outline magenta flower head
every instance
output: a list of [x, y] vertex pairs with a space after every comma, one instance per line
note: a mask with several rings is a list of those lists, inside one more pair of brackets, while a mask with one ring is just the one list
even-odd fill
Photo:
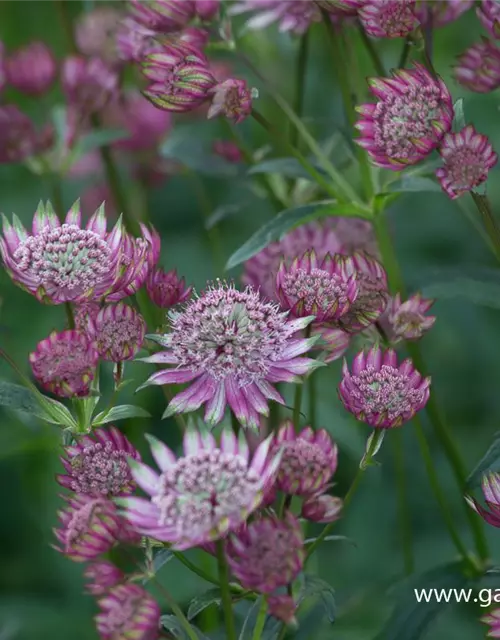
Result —
[[214, 140], [212, 147], [213, 152], [224, 159], [228, 162], [236, 164], [242, 162], [243, 158], [243, 154], [239, 146], [235, 143], [229, 140]]
[[328, 364], [342, 357], [350, 345], [351, 337], [349, 334], [342, 330], [327, 324], [314, 325], [312, 332], [313, 337], [318, 335], [319, 341], [314, 348], [323, 352], [322, 361]]
[[129, 0], [128, 5], [130, 13], [135, 20], [148, 28], [158, 32], [166, 33], [179, 31], [188, 24], [195, 14], [195, 4], [194, 0]]
[[227, 403], [243, 426], [253, 428], [259, 427], [259, 415], [268, 415], [268, 399], [283, 403], [283, 398], [271, 384], [279, 382], [300, 382], [299, 376], [309, 373], [322, 364], [309, 358], [299, 357], [311, 348], [316, 339], [296, 337], [296, 333], [310, 324], [314, 317], [291, 320], [273, 304], [262, 301], [257, 292], [248, 287], [243, 293], [218, 281], [215, 286], [207, 290], [200, 297], [189, 300], [183, 311], [171, 314], [171, 333], [152, 338], [168, 349], [142, 360], [146, 362], [170, 364], [175, 367], [155, 373], [141, 386], [185, 383], [195, 381], [187, 389], [179, 393], [169, 402], [164, 418], [178, 413], [194, 411], [206, 404], [205, 421], [215, 425], [222, 420]]
[[482, 38], [482, 40], [471, 46], [462, 54], [458, 58], [458, 62], [454, 69], [456, 80], [463, 86], [472, 91], [480, 93], [486, 93], [496, 90], [500, 85], [500, 51], [495, 44], [486, 38]]
[[255, 520], [239, 533], [231, 536], [226, 547], [226, 555], [231, 571], [244, 588], [253, 590], [263, 593], [273, 593], [277, 588], [290, 584], [298, 575], [302, 569], [305, 556], [304, 543], [300, 522], [288, 511], [283, 521], [271, 516]]
[[339, 387], [339, 395], [344, 407], [358, 419], [374, 427], [383, 428], [399, 427], [409, 420], [426, 405], [430, 394], [431, 378], [422, 378], [410, 359], [405, 359], [398, 368], [396, 351], [390, 349], [384, 352], [377, 345], [367, 352], [361, 351], [354, 359], [351, 373], [345, 360], [343, 367], [343, 377]]
[[276, 482], [276, 488], [288, 494], [307, 496], [323, 492], [326, 488], [337, 467], [337, 447], [326, 430], [322, 429], [314, 432], [310, 426], [305, 428], [297, 435], [293, 423], [287, 419], [280, 427], [273, 444], [273, 450], [282, 452], [281, 461]]
[[84, 572], [84, 576], [88, 582], [87, 583], [85, 589], [88, 594], [96, 596], [105, 594], [112, 587], [124, 581], [125, 577], [121, 570], [109, 561], [103, 560], [97, 560], [88, 564]]
[[221, 0], [195, 0], [195, 10], [196, 14], [201, 20], [206, 21], [210, 21], [217, 17], [219, 13]]
[[146, 324], [140, 313], [132, 307], [121, 302], [113, 305], [106, 305], [102, 308], [94, 319], [89, 318], [87, 326], [87, 334], [95, 343], [99, 356], [105, 360], [117, 363], [132, 359], [140, 349], [144, 341]]
[[155, 640], [159, 639], [160, 617], [161, 613], [159, 605], [147, 591], [137, 584], [122, 584], [111, 588], [108, 593], [98, 600], [100, 611], [95, 618], [97, 630], [102, 640]]
[[379, 257], [378, 245], [375, 236], [373, 225], [369, 221], [351, 217], [342, 217], [338, 218], [334, 217], [326, 220], [331, 221], [332, 227], [341, 245], [341, 249], [336, 252], [350, 255], [357, 251], [363, 251], [374, 257]]
[[338, 269], [336, 261], [329, 253], [319, 262], [314, 250], [306, 252], [301, 258], [295, 258], [289, 267], [282, 260], [276, 279], [276, 291], [282, 307], [289, 310], [294, 317], [315, 316], [317, 322], [322, 322], [338, 320], [347, 312], [358, 296], [358, 287], [355, 274], [346, 275], [342, 269]]
[[35, 351], [29, 354], [30, 365], [34, 376], [42, 388], [60, 397], [87, 396], [90, 391], [90, 384], [94, 378], [98, 360], [98, 354], [94, 346], [85, 335], [73, 330], [68, 330], [60, 333], [52, 332], [49, 337], [39, 342]]
[[59, 221], [50, 203], [39, 204], [33, 220], [31, 235], [15, 215], [12, 226], [3, 216], [3, 234], [0, 238], [0, 250], [6, 270], [16, 284], [36, 297], [39, 301], [51, 304], [60, 304], [66, 302], [80, 302], [101, 298], [112, 289], [118, 277], [121, 259], [122, 225], [120, 219], [110, 233], [106, 231], [106, 216], [102, 205], [89, 220], [85, 228], [81, 228], [81, 213], [78, 200], [69, 211], [63, 224]]
[[488, 510], [481, 506], [474, 498], [467, 496], [465, 498], [470, 507], [476, 511], [487, 523], [495, 527], [500, 528], [500, 474], [491, 472], [483, 476], [482, 483], [482, 489]]
[[485, 615], [480, 618], [481, 621], [490, 626], [490, 629], [487, 634], [487, 637], [496, 638], [500, 638], [500, 607], [489, 612]]
[[86, 333], [88, 318], [90, 317], [94, 320], [98, 313], [99, 313], [100, 307], [99, 303], [93, 302], [84, 302], [73, 307], [73, 313], [75, 325], [76, 330], [81, 333]]
[[367, 0], [358, 12], [358, 17], [363, 27], [368, 35], [379, 38], [392, 38], [405, 37], [415, 29], [419, 23], [415, 11], [416, 0]]
[[139, 452], [117, 428], [113, 427], [93, 430], [92, 434], [84, 436], [78, 440], [77, 444], [65, 447], [65, 456], [60, 458], [67, 473], [57, 475], [57, 481], [64, 487], [78, 494], [87, 494], [106, 497], [129, 494], [133, 492], [135, 488], [127, 458], [140, 460]]
[[475, 188], [487, 180], [489, 170], [498, 162], [498, 157], [486, 136], [477, 133], [473, 125], [468, 125], [459, 132], [446, 134], [439, 149], [440, 154], [444, 162], [444, 167], [437, 168], [436, 175], [445, 193], [452, 199], [459, 197]]
[[249, 89], [246, 81], [241, 79], [234, 78], [230, 78], [218, 84], [211, 89], [210, 93], [213, 94], [212, 102], [208, 110], [207, 117], [210, 119], [221, 115], [231, 120], [234, 124], [238, 124], [251, 114], [252, 108], [253, 91]]
[[116, 36], [116, 42], [117, 54], [120, 61], [140, 63], [146, 55], [158, 47], [155, 39], [158, 35], [156, 31], [149, 29], [129, 16], [120, 22]]
[[35, 154], [37, 150], [37, 134], [33, 123], [30, 118], [21, 111], [14, 105], [5, 105], [0, 107], [0, 164], [7, 163], [20, 162]]
[[285, 594], [271, 595], [267, 599], [269, 614], [288, 625], [292, 625], [293, 626], [297, 624], [295, 614], [297, 606], [292, 596]]
[[387, 278], [385, 270], [376, 259], [363, 252], [356, 252], [351, 256], [336, 255], [335, 258], [337, 269], [343, 273], [344, 278], [356, 278], [358, 290], [357, 298], [344, 315], [337, 320], [341, 329], [348, 333], [358, 333], [377, 321], [385, 309], [389, 298]]
[[162, 268], [158, 268], [153, 271], [151, 271], [146, 282], [146, 289], [149, 297], [154, 304], [161, 308], [168, 308], [186, 301], [192, 295], [192, 287], [186, 287], [184, 278], [179, 278], [175, 269], [166, 273]]
[[152, 437], [148, 436], [153, 456], [162, 473], [157, 473], [142, 463], [134, 461], [130, 462], [134, 479], [150, 498], [127, 497], [116, 499], [125, 509], [124, 515], [134, 528], [140, 533], [171, 544], [180, 550], [217, 540], [229, 531], [237, 529], [262, 502], [266, 489], [273, 483], [279, 466], [279, 455], [269, 455], [271, 439], [264, 440], [256, 450], [251, 459], [247, 442], [243, 434], [238, 439], [229, 428], [223, 431], [219, 447], [210, 432], [200, 432], [188, 429], [184, 436], [184, 457], [178, 459], [166, 445]]
[[421, 0], [417, 2], [415, 11], [420, 22], [424, 27], [428, 25], [434, 28], [443, 26], [458, 19], [460, 16], [474, 5], [474, 0], [434, 0], [430, 2], [426, 0]]
[[62, 88], [69, 105], [77, 109], [81, 114], [89, 115], [102, 109], [116, 93], [118, 89], [118, 76], [115, 70], [101, 59], [96, 57], [87, 59], [82, 56], [69, 56], [63, 63], [61, 78]]
[[476, 11], [479, 19], [484, 27], [490, 34], [490, 35], [496, 39], [500, 39], [500, 5], [497, 0], [482, 0], [482, 1]]
[[255, 15], [245, 22], [246, 29], [260, 30], [274, 23], [277, 23], [281, 32], [290, 32], [301, 35], [306, 32], [312, 22], [319, 22], [321, 19], [321, 12], [319, 7], [313, 2], [309, 0], [263, 0], [241, 0], [230, 9], [230, 13], [234, 15], [249, 12], [255, 12]]
[[377, 166], [397, 171], [419, 162], [438, 146], [444, 134], [450, 130], [453, 118], [453, 108], [451, 95], [442, 79], [433, 77], [421, 64], [415, 63], [412, 70], [397, 70], [393, 72], [393, 79], [373, 78], [369, 80], [370, 90], [378, 99], [377, 104], [364, 104], [356, 109], [362, 115], [356, 125], [361, 135], [357, 141], [369, 154]]
[[55, 59], [50, 49], [42, 42], [32, 42], [26, 46], [10, 54], [5, 61], [5, 68], [8, 82], [14, 87], [25, 94], [36, 96], [44, 94], [52, 85], [55, 80], [57, 73], [57, 67]]
[[209, 98], [211, 89], [216, 86], [216, 81], [210, 70], [208, 60], [201, 51], [178, 40], [174, 42], [165, 42], [160, 49], [156, 49], [142, 60], [142, 73], [152, 82], [143, 93], [156, 107], [169, 111], [180, 112], [190, 111], [196, 108]]
[[189, 45], [197, 49], [202, 50], [208, 44], [210, 37], [210, 33], [206, 29], [198, 27], [187, 27], [181, 32], [175, 36], [179, 41], [184, 42]]
[[354, 16], [360, 8], [364, 5], [367, 0], [312, 0], [323, 10], [336, 14], [340, 11]]
[[436, 316], [427, 316], [426, 314], [433, 305], [435, 301], [431, 299], [424, 299], [417, 293], [402, 304], [399, 292], [395, 297], [390, 300], [387, 309], [387, 319], [390, 325], [391, 331], [396, 338], [407, 340], [416, 340], [421, 338], [434, 324], [436, 320]]
[[301, 513], [301, 517], [314, 522], [321, 523], [328, 523], [336, 521], [340, 516], [343, 505], [343, 501], [338, 497], [327, 494], [323, 494], [321, 495], [316, 495], [309, 498], [302, 504]]
[[100, 6], [88, 12], [82, 13], [78, 18], [75, 30], [75, 39], [78, 50], [87, 57], [97, 57], [103, 59], [107, 64], [116, 65], [119, 61], [116, 39], [123, 13], [114, 7], [108, 6]]
[[300, 226], [287, 233], [280, 241], [270, 243], [267, 247], [245, 262], [242, 280], [244, 284], [250, 285], [256, 289], [260, 289], [261, 294], [271, 300], [278, 300], [276, 289], [276, 276], [283, 258], [288, 266], [294, 259], [307, 251], [314, 250], [317, 260], [323, 260], [328, 253], [333, 255], [341, 249], [341, 243], [338, 236], [334, 230], [319, 222], [312, 222]]

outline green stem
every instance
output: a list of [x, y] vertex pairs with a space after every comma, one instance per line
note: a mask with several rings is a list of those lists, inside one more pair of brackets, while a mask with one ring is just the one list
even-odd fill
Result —
[[477, 193], [471, 192], [471, 196], [479, 212], [485, 229], [492, 243], [496, 257], [500, 261], [500, 227], [491, 209], [490, 203], [486, 195], [481, 195]]
[[182, 610], [165, 587], [154, 577], [152, 580], [159, 592], [160, 592], [185, 631], [190, 640], [199, 640], [198, 635], [184, 614]]
[[311, 429], [316, 430], [317, 422], [317, 391], [316, 378], [312, 374], [307, 380], [309, 395], [309, 409], [308, 424], [313, 428]]
[[293, 414], [293, 423], [295, 431], [299, 431], [300, 420], [301, 416], [301, 409], [303, 390], [303, 383], [296, 384], [295, 392]]
[[252, 640], [261, 640], [262, 632], [263, 632], [266, 620], [267, 608], [267, 601], [263, 596], [262, 602], [260, 607], [252, 636]]
[[404, 43], [403, 48], [398, 62], [397, 69], [403, 69], [405, 66], [407, 62], [410, 53], [411, 47], [411, 41], [409, 37], [406, 37]]
[[220, 540], [216, 542], [217, 554], [217, 558], [222, 601], [225, 622], [226, 634], [226, 640], [236, 640], [236, 632], [232, 604], [231, 593], [229, 583], [229, 572], [224, 550], [224, 542]]
[[[301, 118], [303, 113], [305, 90], [305, 84], [309, 46], [309, 29], [300, 38], [297, 56], [296, 71], [295, 90], [294, 109], [296, 114]], [[292, 127], [290, 134], [290, 141], [293, 146], [299, 148], [298, 131], [296, 127]]]
[[[208, 220], [213, 210], [207, 190], [201, 177], [194, 171], [188, 170], [188, 174], [192, 181], [195, 193], [201, 213], [205, 222]], [[207, 233], [211, 249], [213, 261], [218, 273], [224, 271], [225, 263], [224, 258], [223, 245], [219, 227], [216, 225], [208, 229], [204, 229]]]
[[403, 434], [401, 430], [395, 429], [391, 436], [391, 442], [395, 467], [398, 514], [403, 545], [403, 554], [405, 574], [410, 576], [414, 571], [415, 564], [414, 561], [411, 516], [407, 492], [407, 482], [403, 443]]
[[358, 21], [358, 27], [361, 38], [362, 41], [369, 54], [376, 72], [379, 77], [386, 77], [386, 72], [384, 66], [376, 49], [372, 39], [368, 36], [362, 25]]
[[78, 53], [74, 37], [73, 25], [71, 17], [68, 11], [69, 0], [56, 0], [55, 3], [60, 22], [64, 32], [67, 45], [71, 53]]

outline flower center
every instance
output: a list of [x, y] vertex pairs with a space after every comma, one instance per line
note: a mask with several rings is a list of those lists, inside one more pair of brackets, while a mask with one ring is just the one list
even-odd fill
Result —
[[97, 341], [99, 353], [108, 355], [114, 361], [118, 361], [128, 357], [131, 351], [142, 344], [142, 329], [140, 323], [133, 319], [122, 318], [101, 324], [98, 328], [98, 332]]
[[446, 158], [446, 169], [449, 175], [452, 179], [454, 188], [459, 189], [469, 189], [478, 185], [486, 179], [488, 173], [485, 170], [483, 157], [469, 147], [464, 147], [456, 150], [450, 158]]
[[141, 596], [134, 594], [127, 594], [126, 597], [109, 599], [109, 605], [106, 612], [106, 619], [105, 623], [110, 637], [115, 638], [128, 637], [124, 635], [134, 624], [136, 618], [140, 613], [142, 601]]
[[343, 281], [339, 276], [317, 268], [313, 269], [309, 272], [301, 268], [293, 270], [285, 275], [283, 286], [284, 293], [290, 298], [300, 301], [304, 304], [304, 310], [305, 314], [315, 314], [317, 309], [324, 313], [331, 310], [333, 314], [339, 306], [343, 306], [348, 303], [347, 291], [348, 287], [347, 282]]
[[85, 504], [79, 508], [75, 509], [67, 526], [66, 535], [66, 550], [70, 551], [72, 546], [79, 543], [88, 531], [92, 529], [100, 518], [105, 514], [105, 509], [106, 503], [100, 499], [96, 499]]
[[122, 450], [114, 449], [111, 441], [104, 444], [98, 443], [86, 447], [82, 452], [71, 459], [72, 475], [71, 489], [77, 493], [84, 494], [119, 495], [132, 490], [133, 484], [127, 458], [130, 454]]
[[38, 351], [36, 362], [31, 363], [37, 374], [43, 381], [48, 383], [58, 380], [75, 381], [94, 367], [94, 362], [92, 354], [84, 344], [74, 341], [70, 343], [61, 341], [52, 344], [50, 351]]
[[320, 476], [330, 469], [331, 465], [331, 461], [329, 457], [322, 448], [315, 444], [302, 439], [286, 443], [285, 442], [283, 454], [279, 470], [279, 477], [292, 483], [295, 481], [300, 483], [306, 478], [312, 477], [316, 478]]
[[382, 5], [378, 21], [388, 37], [395, 37], [406, 34], [413, 30], [416, 23], [416, 19], [412, 9], [412, 5], [404, 0], [390, 0]]

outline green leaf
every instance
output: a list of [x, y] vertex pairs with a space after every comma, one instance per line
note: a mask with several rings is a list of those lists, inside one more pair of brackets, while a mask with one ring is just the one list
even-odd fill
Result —
[[[353, 539], [346, 536], [340, 535], [327, 535], [321, 542], [343, 542], [348, 543], [356, 548], [357, 544]], [[312, 544], [318, 539], [315, 537], [311, 538], [307, 538], [304, 543], [306, 547], [307, 546]]]
[[299, 604], [310, 597], [318, 598], [323, 606], [324, 611], [331, 624], [335, 621], [336, 609], [334, 596], [335, 592], [332, 586], [325, 581], [311, 574], [304, 574], [303, 579], [303, 584], [298, 599]]
[[126, 139], [131, 136], [126, 130], [120, 129], [98, 129], [90, 132], [81, 137], [78, 141], [73, 152], [74, 156], [73, 161], [96, 149], [109, 145], [120, 140]]
[[418, 602], [415, 593], [423, 589], [432, 589], [445, 590], [466, 588], [472, 581], [462, 573], [462, 562], [456, 561], [435, 568], [407, 580], [402, 584], [397, 585], [397, 602], [393, 614], [382, 631], [374, 640], [417, 640], [422, 637], [436, 617], [445, 610], [447, 603], [443, 599], [440, 603], [435, 597], [428, 603], [424, 601]]
[[466, 489], [472, 489], [480, 485], [484, 474], [491, 470], [500, 468], [500, 433], [497, 433], [493, 442], [487, 451], [466, 480]]
[[46, 397], [42, 394], [31, 390], [23, 386], [3, 381], [0, 381], [0, 405], [11, 409], [25, 412], [36, 416], [50, 423], [71, 427], [75, 425], [74, 419], [68, 409], [63, 405], [57, 401]]
[[[250, 175], [275, 173], [288, 178], [304, 178], [310, 180], [312, 180], [311, 176], [295, 158], [291, 157], [287, 157], [283, 158], [276, 158], [263, 161], [251, 167], [247, 173]], [[322, 168], [312, 161], [311, 163], [317, 171], [325, 176], [328, 175]]]
[[488, 281], [483, 281], [459, 275], [449, 280], [435, 283], [423, 287], [421, 292], [424, 297], [443, 299], [448, 299], [461, 298], [473, 304], [496, 309], [500, 309], [500, 282]]
[[207, 219], [205, 223], [205, 228], [208, 230], [212, 229], [217, 224], [226, 218], [231, 217], [240, 212], [244, 207], [240, 204], [228, 204], [217, 207]]
[[417, 192], [442, 192], [441, 186], [433, 179], [429, 177], [413, 175], [403, 175], [400, 179], [389, 184], [385, 187], [387, 192], [392, 193]]
[[262, 603], [262, 596], [259, 596], [253, 604], [249, 609], [246, 616], [244, 621], [242, 627], [238, 640], [251, 640], [254, 633], [252, 633], [256, 623], [258, 614]]
[[194, 618], [201, 612], [212, 604], [220, 605], [222, 597], [220, 588], [211, 588], [192, 599], [189, 605], [187, 615], [188, 620], [192, 620]]
[[148, 418], [152, 416], [144, 409], [138, 406], [132, 405], [119, 405], [111, 408], [110, 410], [101, 412], [94, 417], [93, 425], [96, 426], [107, 423], [128, 418]]
[[[164, 615], [160, 617], [160, 624], [176, 638], [180, 640], [190, 640], [189, 636], [181, 623], [174, 615]], [[191, 625], [194, 631], [200, 640], [208, 640], [210, 639], [206, 636], [198, 629], [192, 625]]]
[[159, 572], [161, 568], [169, 562], [175, 557], [170, 550], [166, 548], [162, 548], [155, 553], [153, 559], [153, 567], [155, 574]]
[[454, 111], [453, 130], [454, 132], [458, 132], [462, 130], [466, 126], [464, 110], [463, 103], [463, 99], [461, 98], [454, 103], [453, 107]]

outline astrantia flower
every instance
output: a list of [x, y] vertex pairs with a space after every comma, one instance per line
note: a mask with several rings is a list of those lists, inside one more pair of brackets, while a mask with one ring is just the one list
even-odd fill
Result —
[[223, 158], [227, 161], [231, 163], [240, 163], [243, 159], [243, 154], [238, 145], [233, 142], [229, 140], [215, 140], [212, 146], [213, 152], [217, 155]]
[[71, 329], [60, 333], [52, 332], [49, 337], [39, 342], [35, 351], [29, 354], [29, 359], [34, 377], [44, 389], [60, 397], [85, 396], [89, 394], [91, 382], [94, 378], [98, 359], [98, 354], [95, 347], [86, 336]]
[[98, 600], [98, 605], [101, 611], [95, 618], [97, 630], [102, 640], [157, 640], [159, 633], [161, 611], [159, 606], [150, 594], [137, 584], [122, 584], [114, 587], [103, 597]]
[[436, 320], [436, 316], [427, 316], [426, 314], [433, 305], [435, 301], [431, 299], [424, 299], [418, 294], [411, 297], [402, 304], [400, 294], [398, 293], [395, 297], [391, 299], [387, 307], [387, 319], [390, 325], [391, 331], [396, 338], [407, 340], [415, 340], [421, 338], [434, 324]]
[[128, 7], [133, 18], [146, 27], [161, 33], [167, 33], [181, 30], [195, 16], [195, 2], [192, 0], [129, 0]]
[[355, 277], [358, 290], [358, 294], [356, 299], [344, 315], [337, 320], [340, 328], [348, 333], [357, 333], [376, 322], [385, 309], [389, 298], [386, 272], [379, 262], [364, 252], [356, 252], [351, 256], [338, 255], [334, 257], [337, 264], [337, 269], [343, 273], [344, 278]]
[[158, 268], [153, 271], [151, 271], [146, 282], [146, 290], [152, 302], [160, 308], [168, 308], [180, 303], [185, 302], [191, 295], [192, 291], [192, 287], [186, 287], [184, 278], [179, 278], [175, 269], [166, 273], [162, 268]]
[[366, 0], [313, 0], [320, 8], [330, 12], [337, 13], [339, 10], [348, 14], [356, 14], [358, 10], [362, 7]]
[[413, 70], [397, 70], [393, 72], [393, 79], [373, 78], [369, 80], [370, 90], [380, 100], [375, 104], [364, 104], [356, 109], [362, 115], [356, 126], [362, 135], [356, 140], [370, 155], [377, 166], [399, 171], [406, 166], [418, 163], [437, 147], [445, 133], [450, 130], [453, 118], [452, 98], [444, 82], [439, 78], [434, 78], [422, 65], [415, 63]]
[[444, 161], [444, 167], [436, 169], [436, 174], [444, 191], [450, 198], [454, 199], [472, 190], [481, 184], [487, 179], [489, 170], [497, 163], [498, 157], [486, 136], [477, 133], [473, 125], [468, 125], [459, 132], [447, 134], [443, 139], [439, 152]]
[[37, 146], [37, 136], [34, 125], [30, 118], [22, 112], [14, 105], [5, 105], [0, 107], [0, 163], [20, 162], [31, 156], [36, 152]]
[[490, 626], [490, 629], [487, 634], [487, 637], [496, 638], [500, 638], [500, 608], [497, 608], [487, 613], [487, 614], [480, 618], [481, 621]]
[[234, 15], [249, 12], [256, 12], [256, 14], [245, 22], [245, 26], [249, 29], [261, 30], [273, 23], [278, 23], [280, 31], [285, 32], [289, 31], [298, 34], [303, 34], [313, 22], [319, 22], [321, 19], [321, 13], [319, 7], [313, 2], [309, 0], [242, 0], [231, 7], [230, 13]]
[[482, 483], [482, 488], [486, 504], [488, 509], [483, 508], [473, 497], [466, 496], [466, 500], [471, 508], [473, 508], [485, 521], [493, 526], [500, 528], [500, 473], [491, 472], [483, 476]]
[[288, 625], [295, 625], [296, 623], [295, 613], [297, 606], [292, 596], [285, 594], [280, 594], [278, 595], [273, 595], [268, 597], [267, 600], [269, 614], [280, 620]]
[[230, 120], [235, 124], [238, 124], [251, 114], [252, 108], [252, 101], [253, 95], [245, 80], [234, 78], [230, 78], [218, 84], [209, 91], [213, 96], [207, 115], [209, 119], [222, 115]]
[[468, 48], [465, 52], [458, 57], [458, 62], [454, 69], [456, 78], [459, 83], [472, 91], [482, 93], [486, 93], [496, 90], [500, 85], [500, 50], [488, 39], [482, 37], [482, 40]]
[[339, 387], [339, 396], [346, 409], [355, 415], [357, 419], [374, 427], [387, 428], [398, 427], [408, 421], [425, 406], [429, 397], [431, 378], [423, 378], [413, 365], [411, 360], [407, 359], [398, 366], [396, 352], [391, 349], [384, 352], [376, 346], [366, 352], [362, 351], [354, 358], [351, 373], [345, 360], [343, 367], [343, 377]]
[[244, 588], [258, 591], [262, 593], [271, 593], [278, 588], [289, 584], [296, 578], [302, 569], [305, 556], [304, 544], [300, 522], [288, 511], [283, 521], [273, 517], [265, 517], [251, 522], [240, 534], [231, 536], [226, 548], [226, 556], [233, 575], [238, 579]]
[[88, 494], [96, 496], [107, 496], [122, 495], [132, 493], [135, 488], [127, 458], [140, 459], [139, 453], [124, 435], [115, 426], [103, 429], [94, 429], [91, 435], [84, 436], [78, 440], [77, 444], [65, 447], [65, 456], [61, 460], [67, 473], [58, 475], [56, 480], [64, 487], [79, 494]]
[[86, 592], [95, 596], [104, 594], [111, 588], [123, 581], [125, 577], [121, 570], [110, 562], [105, 560], [98, 560], [88, 564], [84, 572], [84, 576], [88, 582], [85, 587]]
[[338, 236], [334, 230], [319, 222], [313, 222], [298, 227], [289, 232], [279, 241], [270, 243], [267, 247], [245, 262], [242, 280], [244, 284], [250, 285], [259, 290], [263, 296], [271, 300], [277, 300], [276, 285], [276, 276], [281, 262], [284, 258], [288, 266], [294, 258], [303, 254], [309, 250], [315, 250], [317, 260], [323, 260], [328, 253], [333, 255], [341, 249], [341, 243]]
[[63, 63], [61, 78], [63, 92], [70, 105], [75, 108], [83, 115], [89, 115], [103, 108], [106, 104], [115, 94], [118, 88], [118, 74], [101, 59], [96, 57], [87, 59], [81, 56], [69, 56]]
[[220, 5], [221, 0], [195, 0], [195, 8], [196, 14], [201, 20], [205, 21], [209, 21], [214, 19], [219, 13]]
[[500, 3], [496, 0], [482, 0], [482, 1], [477, 9], [477, 16], [487, 31], [496, 39], [500, 38]]
[[5, 66], [8, 82], [14, 87], [20, 91], [29, 95], [37, 96], [46, 92], [51, 86], [55, 80], [57, 72], [57, 67], [55, 59], [51, 51], [44, 42], [32, 42], [26, 46], [11, 53], [5, 60]]
[[342, 357], [349, 346], [351, 338], [349, 334], [342, 330], [327, 324], [318, 324], [313, 327], [312, 335], [320, 337], [320, 341], [315, 345], [315, 349], [323, 351], [322, 361], [326, 363], [330, 363]]
[[75, 325], [76, 330], [81, 333], [85, 333], [87, 328], [88, 320], [89, 317], [95, 319], [100, 309], [99, 303], [93, 302], [84, 302], [73, 307], [73, 314]]
[[415, 13], [415, 0], [367, 0], [358, 12], [358, 17], [366, 32], [371, 36], [381, 38], [389, 38], [404, 37], [413, 31], [419, 23]]
[[346, 274], [343, 269], [338, 269], [336, 262], [329, 253], [320, 262], [313, 250], [305, 253], [302, 257], [294, 259], [288, 268], [284, 260], [281, 264], [276, 279], [276, 290], [283, 309], [290, 309], [292, 315], [299, 317], [314, 315], [317, 322], [338, 320], [347, 312], [358, 296], [358, 289], [356, 274]]
[[322, 429], [315, 432], [309, 427], [304, 428], [300, 433], [296, 434], [293, 423], [288, 419], [280, 427], [273, 444], [273, 450], [282, 451], [282, 456], [276, 483], [276, 487], [285, 493], [306, 496], [322, 492], [327, 486], [337, 467], [337, 447], [326, 430]]
[[199, 27], [188, 27], [178, 34], [175, 34], [174, 38], [178, 38], [178, 40], [198, 49], [202, 50], [209, 43], [210, 34], [207, 30]]
[[125, 62], [133, 62], [140, 63], [146, 55], [158, 47], [155, 39], [157, 33], [130, 17], [121, 21], [116, 34], [116, 45], [118, 58]]
[[424, 26], [428, 26], [432, 28], [441, 27], [456, 20], [465, 12], [474, 5], [474, 0], [435, 0], [431, 1], [425, 0], [418, 0], [416, 6], [416, 13], [420, 23]]
[[320, 365], [317, 361], [300, 356], [310, 349], [316, 339], [297, 338], [295, 334], [310, 324], [313, 316], [290, 321], [274, 304], [263, 302], [256, 291], [249, 288], [242, 292], [218, 282], [214, 288], [209, 289], [198, 298], [189, 301], [183, 311], [171, 315], [171, 333], [157, 337], [157, 341], [168, 349], [143, 360], [149, 362], [176, 365], [172, 369], [160, 371], [152, 375], [143, 386], [194, 382], [185, 390], [173, 397], [164, 416], [196, 410], [206, 403], [205, 420], [212, 424], [220, 423], [227, 403], [243, 426], [258, 428], [260, 415], [268, 415], [268, 398], [284, 404], [283, 399], [271, 384], [278, 382], [300, 382], [299, 376], [307, 374]]
[[336, 253], [341, 253], [349, 255], [357, 251], [363, 251], [376, 258], [380, 255], [372, 223], [368, 221], [353, 217], [333, 217], [325, 219], [326, 224], [331, 227], [336, 235], [341, 247]]
[[132, 307], [123, 303], [119, 303], [115, 305], [106, 305], [102, 308], [94, 319], [89, 319], [87, 326], [87, 334], [94, 342], [101, 358], [117, 363], [132, 359], [140, 349], [144, 341], [146, 324], [140, 313]]
[[81, 214], [78, 200], [69, 211], [62, 225], [48, 202], [45, 206], [40, 203], [33, 219], [32, 234], [27, 231], [17, 217], [13, 216], [13, 226], [3, 217], [3, 235], [0, 239], [0, 251], [7, 271], [16, 284], [36, 296], [39, 301], [54, 304], [66, 302], [81, 302], [91, 299], [99, 299], [112, 289], [119, 275], [121, 255], [122, 226], [119, 220], [111, 232], [106, 232], [106, 219], [103, 205], [88, 221], [86, 228], [81, 229]]
[[89, 57], [98, 57], [110, 64], [116, 64], [119, 60], [116, 39], [123, 13], [114, 7], [108, 6], [100, 6], [88, 12], [81, 13], [78, 17], [75, 29], [75, 39], [78, 50], [83, 54]]
[[160, 475], [140, 462], [131, 462], [132, 472], [135, 481], [152, 498], [148, 499], [134, 497], [120, 498], [118, 502], [126, 508], [125, 516], [137, 531], [152, 538], [171, 543], [176, 549], [186, 549], [218, 539], [227, 532], [238, 528], [261, 503], [265, 491], [274, 480], [279, 464], [279, 456], [269, 456], [270, 438], [261, 443], [250, 460], [249, 448], [242, 433], [238, 440], [230, 429], [223, 430], [219, 447], [212, 435], [206, 431], [202, 433], [189, 429], [184, 435], [184, 457], [177, 459], [168, 447], [153, 437], [149, 436], [153, 456], [161, 471]]
[[327, 494], [323, 494], [321, 495], [316, 495], [309, 498], [302, 504], [301, 513], [301, 517], [313, 522], [322, 523], [328, 523], [336, 521], [340, 516], [343, 504], [343, 501], [338, 497]]

